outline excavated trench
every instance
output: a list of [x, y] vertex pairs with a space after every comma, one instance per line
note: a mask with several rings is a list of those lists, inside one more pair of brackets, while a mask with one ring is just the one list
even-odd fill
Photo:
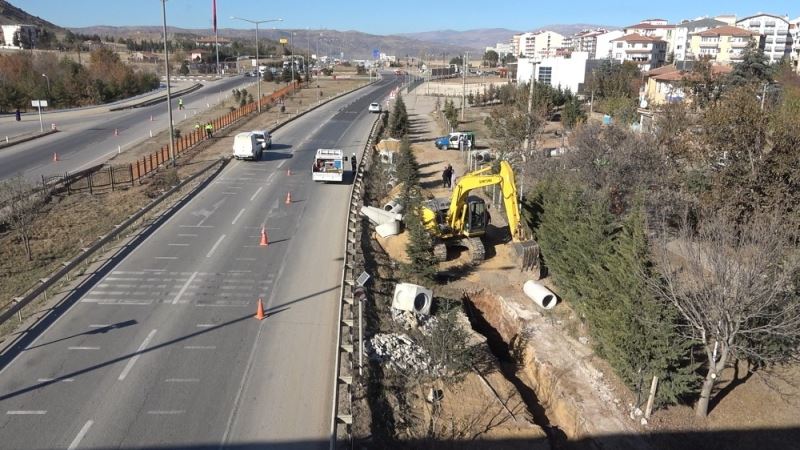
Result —
[[534, 390], [517, 375], [522, 361], [517, 361], [511, 345], [505, 340], [501, 334], [487, 319], [484, 314], [469, 297], [465, 296], [463, 300], [464, 308], [473, 329], [487, 339], [487, 344], [491, 352], [498, 360], [500, 372], [516, 389], [533, 419], [534, 423], [542, 428], [548, 437], [549, 444], [552, 449], [558, 449], [563, 448], [567, 441], [567, 435], [556, 425], [551, 422], [544, 407], [539, 400]]

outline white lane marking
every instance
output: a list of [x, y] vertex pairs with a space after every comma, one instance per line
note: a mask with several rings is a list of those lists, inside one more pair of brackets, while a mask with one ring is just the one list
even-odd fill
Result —
[[201, 328], [210, 328], [216, 326], [216, 324], [197, 324], [196, 327]]
[[176, 235], [180, 237], [197, 237], [198, 235], [198, 234], [180, 233]]
[[152, 411], [147, 411], [147, 414], [152, 415], [179, 415], [185, 413], [185, 410], [154, 410]]
[[233, 192], [222, 192], [221, 195], [236, 195], [239, 193]]
[[160, 260], [176, 260], [179, 258], [175, 257], [156, 257], [153, 259]]
[[45, 410], [10, 410], [5, 413], [8, 415], [43, 415], [47, 413], [47, 411]]
[[[107, 277], [103, 280], [106, 281], [141, 281], [144, 280], [140, 277], [135, 278], [127, 277]], [[104, 282], [100, 285], [105, 284]]]
[[113, 271], [112, 274], [117, 275], [127, 274], [134, 275], [143, 275], [144, 273], [145, 272], [129, 271]]
[[230, 273], [252, 273], [252, 271], [250, 270], [231, 270], [227, 272]]
[[197, 276], [197, 272], [194, 272], [187, 280], [175, 297], [172, 303], [173, 304], [178, 304], [179, 301], [182, 296], [189, 287], [191, 283], [195, 278]]
[[[44, 382], [50, 382], [56, 380], [55, 378], [40, 378], [36, 381], [41, 383]], [[56, 381], [63, 382], [72, 382], [75, 380], [72, 378], [66, 378], [64, 379], [59, 379]]]
[[214, 226], [195, 225], [179, 225], [180, 228], [214, 228]]
[[83, 439], [92, 425], [93, 425], [93, 421], [89, 419], [84, 425], [73, 440], [69, 446], [67, 450], [73, 450], [77, 449]]
[[231, 225], [235, 225], [238, 220], [241, 216], [246, 210], [245, 208], [244, 208], [240, 210], [240, 211], [235, 217], [231, 223]]
[[211, 249], [206, 256], [208, 258], [210, 258], [212, 256], [216, 249], [222, 241], [226, 236], [224, 234], [220, 236], [220, 237], [212, 247]]
[[148, 335], [142, 343], [137, 350], [137, 354], [132, 357], [128, 362], [121, 373], [118, 378], [119, 381], [122, 381], [126, 378], [133, 366], [141, 355], [141, 353], [147, 346], [150, 341], [153, 337], [157, 330], [153, 329]]
[[251, 201], [252, 202], [258, 194], [262, 191], [263, 187], [259, 187], [254, 194], [250, 197], [249, 201]]
[[165, 269], [144, 269], [145, 272], [164, 272], [167, 270]]
[[216, 346], [184, 346], [184, 349], [191, 350], [212, 350], [216, 349]]
[[89, 328], [105, 328], [110, 326], [110, 324], [91, 324], [90, 323]]
[[236, 258], [237, 261], [255, 261], [258, 259], [254, 258]]
[[67, 350], [99, 350], [100, 348], [101, 347], [85, 346], [71, 346], [67, 348], [69, 349]]
[[188, 247], [190, 245], [186, 243], [169, 243], [168, 246], [184, 247]]
[[169, 378], [165, 380], [165, 382], [170, 383], [183, 383], [193, 382], [197, 382], [201, 381], [197, 378]]

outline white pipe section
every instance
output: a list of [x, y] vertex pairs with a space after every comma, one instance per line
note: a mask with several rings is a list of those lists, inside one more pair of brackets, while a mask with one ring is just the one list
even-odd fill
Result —
[[552, 309], [558, 303], [557, 296], [546, 287], [528, 279], [523, 286], [523, 292], [540, 307], [544, 309]]
[[402, 215], [386, 211], [380, 208], [373, 207], [369, 206], [362, 206], [361, 210], [361, 214], [369, 218], [371, 222], [377, 225], [385, 224], [393, 221], [397, 221], [402, 220]]
[[383, 209], [388, 212], [395, 213], [393, 214], [398, 214], [402, 212], [403, 208], [401, 204], [395, 200], [391, 200], [393, 201], [389, 201], [386, 205], [385, 204]]

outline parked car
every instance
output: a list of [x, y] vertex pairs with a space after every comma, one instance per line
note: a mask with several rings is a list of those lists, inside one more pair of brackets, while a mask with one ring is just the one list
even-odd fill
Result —
[[253, 130], [252, 132], [253, 134], [261, 145], [262, 149], [267, 149], [271, 148], [271, 136], [268, 130]]
[[380, 113], [382, 112], [381, 105], [378, 103], [374, 102], [370, 104], [368, 109], [370, 113]]

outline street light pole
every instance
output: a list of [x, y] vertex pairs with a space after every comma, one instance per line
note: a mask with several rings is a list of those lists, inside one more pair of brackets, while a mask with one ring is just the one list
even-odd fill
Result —
[[231, 19], [240, 20], [251, 23], [255, 24], [256, 50], [256, 62], [257, 84], [257, 93], [258, 97], [257, 104], [257, 110], [259, 114], [261, 111], [261, 77], [259, 59], [259, 45], [258, 36], [259, 24], [271, 22], [281, 21], [284, 19], [270, 19], [257, 21], [238, 17], [234, 16], [231, 16]]
[[166, 102], [167, 102], [169, 126], [169, 151], [171, 163], [173, 167], [175, 166], [174, 135], [173, 115], [171, 103], [171, 87], [170, 78], [169, 57], [167, 41], [166, 2], [168, 0], [162, 0], [162, 9], [163, 29], [165, 61], [165, 70], [167, 91]]
[[[43, 77], [46, 79], [47, 83], [47, 86], [48, 98], [51, 94], [50, 81], [48, 76], [47, 75], [43, 73], [42, 76]], [[763, 109], [763, 104], [762, 106], [762, 111]]]

